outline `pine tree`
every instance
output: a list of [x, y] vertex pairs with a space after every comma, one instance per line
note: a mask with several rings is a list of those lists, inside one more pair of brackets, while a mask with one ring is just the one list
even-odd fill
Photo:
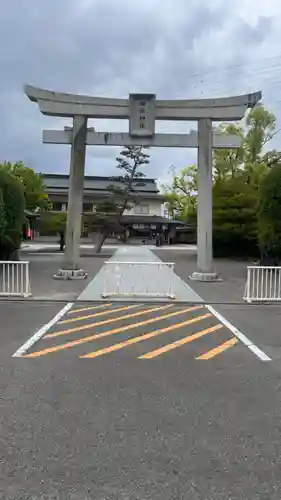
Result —
[[143, 146], [129, 146], [124, 148], [116, 159], [117, 163], [117, 168], [123, 171], [123, 175], [110, 177], [110, 183], [107, 188], [109, 193], [107, 200], [96, 205], [96, 213], [94, 223], [99, 226], [100, 231], [95, 246], [95, 252], [99, 253], [109, 232], [121, 228], [122, 218], [124, 211], [130, 209], [137, 202], [138, 196], [138, 192], [134, 187], [135, 182], [146, 176], [144, 173], [138, 170], [140, 167], [149, 163], [149, 155], [143, 151]]

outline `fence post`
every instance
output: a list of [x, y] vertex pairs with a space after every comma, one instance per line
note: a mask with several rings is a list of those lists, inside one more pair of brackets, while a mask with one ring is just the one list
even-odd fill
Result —
[[25, 279], [25, 291], [24, 296], [27, 297], [28, 297], [29, 293], [29, 284], [30, 286], [29, 279], [29, 267], [27, 264], [25, 267], [26, 274]]
[[0, 296], [6, 296], [29, 297], [31, 294], [30, 284], [29, 269], [29, 261], [0, 261], [0, 275], [2, 278], [0, 282]]
[[281, 266], [247, 266], [247, 278], [243, 300], [250, 303], [254, 301], [259, 302], [281, 302]]

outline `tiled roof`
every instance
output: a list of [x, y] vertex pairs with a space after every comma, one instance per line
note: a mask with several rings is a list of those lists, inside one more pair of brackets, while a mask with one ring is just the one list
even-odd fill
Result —
[[[120, 182], [111, 180], [111, 177], [97, 176], [84, 176], [84, 191], [101, 192], [107, 192], [108, 185], [115, 185], [116, 187], [120, 186]], [[48, 193], [48, 189], [53, 190], [63, 191], [69, 189], [69, 175], [59, 174], [43, 174], [43, 177], [46, 190]], [[139, 192], [144, 193], [158, 194], [159, 192], [155, 179], [143, 178], [133, 183], [133, 189]]]

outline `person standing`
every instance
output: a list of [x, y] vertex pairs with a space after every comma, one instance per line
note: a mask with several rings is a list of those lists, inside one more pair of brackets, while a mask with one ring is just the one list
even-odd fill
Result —
[[62, 230], [60, 233], [60, 251], [63, 251], [65, 246], [65, 240], [64, 233]]

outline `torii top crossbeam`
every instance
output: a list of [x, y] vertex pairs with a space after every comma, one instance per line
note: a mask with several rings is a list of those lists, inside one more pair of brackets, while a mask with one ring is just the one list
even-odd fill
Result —
[[260, 91], [243, 95], [224, 98], [176, 100], [157, 100], [155, 94], [131, 94], [128, 99], [121, 99], [97, 97], [56, 92], [42, 89], [25, 84], [25, 92], [31, 101], [37, 102], [40, 110], [43, 114], [53, 116], [70, 117], [81, 115], [90, 118], [129, 119], [131, 115], [131, 110], [135, 100], [139, 102], [143, 98], [150, 109], [149, 113], [154, 120], [167, 120], [180, 121], [199, 120], [203, 118], [208, 118], [214, 121], [226, 121], [239, 120], [244, 116], [247, 109], [255, 106], [262, 99], [262, 94]]

